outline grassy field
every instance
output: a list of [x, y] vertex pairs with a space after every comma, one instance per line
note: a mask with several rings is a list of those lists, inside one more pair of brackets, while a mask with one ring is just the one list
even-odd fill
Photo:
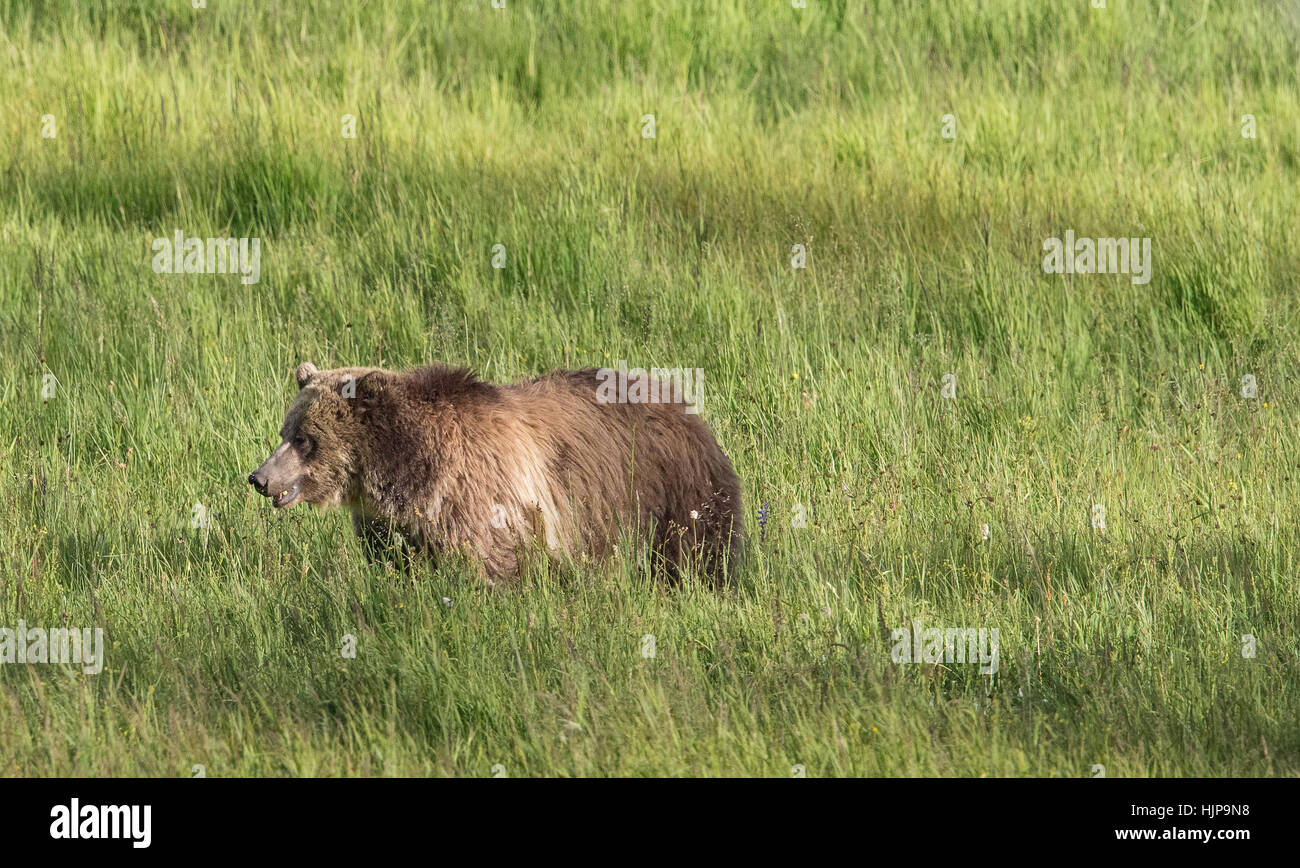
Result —
[[[0, 2], [0, 528], [0, 625], [103, 627], [106, 670], [0, 663], [0, 775], [357, 775], [900, 775], [1300, 775], [1300, 305], [1300, 90], [1300, 2], [1035, 0], [733, 2], [358, 2]], [[704, 369], [703, 411], [743, 478], [752, 553], [733, 589], [655, 588], [631, 562], [577, 571], [537, 566], [515, 590], [487, 590], [467, 572], [368, 565], [343, 512], [274, 511], [244, 483], [276, 438], [297, 366], [463, 364], [496, 381], [623, 359], [632, 365]], [[260, 238], [260, 278], [154, 273], [152, 240], [184, 235]], [[1152, 239], [1151, 276], [1044, 273], [1044, 241], [1065, 234]], [[923, 625], [999, 629], [1001, 666], [892, 663], [892, 629]]]

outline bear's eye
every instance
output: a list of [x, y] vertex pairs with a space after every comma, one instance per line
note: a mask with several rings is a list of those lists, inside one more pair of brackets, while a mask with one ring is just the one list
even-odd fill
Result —
[[305, 455], [311, 453], [314, 449], [314, 442], [310, 436], [303, 433], [298, 433], [292, 442], [294, 447]]

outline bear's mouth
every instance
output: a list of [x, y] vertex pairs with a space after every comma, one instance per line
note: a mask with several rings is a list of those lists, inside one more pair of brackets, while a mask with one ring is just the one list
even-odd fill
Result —
[[283, 508], [289, 506], [298, 499], [301, 489], [301, 483], [295, 483], [292, 487], [279, 493], [273, 500], [273, 506], [276, 508]]

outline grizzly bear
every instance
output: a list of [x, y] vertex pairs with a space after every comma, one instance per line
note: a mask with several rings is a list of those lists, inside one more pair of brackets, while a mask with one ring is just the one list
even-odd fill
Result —
[[480, 565], [491, 582], [516, 578], [525, 549], [536, 540], [555, 558], [582, 560], [613, 556], [620, 535], [649, 544], [653, 574], [672, 580], [691, 569], [715, 584], [723, 582], [740, 554], [743, 534], [740, 485], [731, 463], [693, 407], [681, 403], [611, 402], [602, 389], [602, 373], [594, 368], [561, 371], [508, 386], [481, 381], [466, 369], [435, 365], [402, 372], [366, 367], [320, 370], [306, 362], [295, 371], [299, 392], [286, 414], [280, 444], [247, 480], [278, 509], [304, 502], [323, 507], [345, 504], [352, 512], [354, 527], [373, 558], [390, 544], [395, 530], [410, 548], [430, 553], [459, 552]]

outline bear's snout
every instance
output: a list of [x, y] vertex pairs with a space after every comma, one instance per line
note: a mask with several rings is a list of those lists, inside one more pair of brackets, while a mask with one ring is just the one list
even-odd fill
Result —
[[281, 444], [267, 459], [248, 476], [248, 482], [259, 494], [272, 499], [272, 505], [278, 509], [287, 507], [297, 502], [303, 493], [304, 486], [308, 481], [306, 472], [300, 459], [288, 442]]

